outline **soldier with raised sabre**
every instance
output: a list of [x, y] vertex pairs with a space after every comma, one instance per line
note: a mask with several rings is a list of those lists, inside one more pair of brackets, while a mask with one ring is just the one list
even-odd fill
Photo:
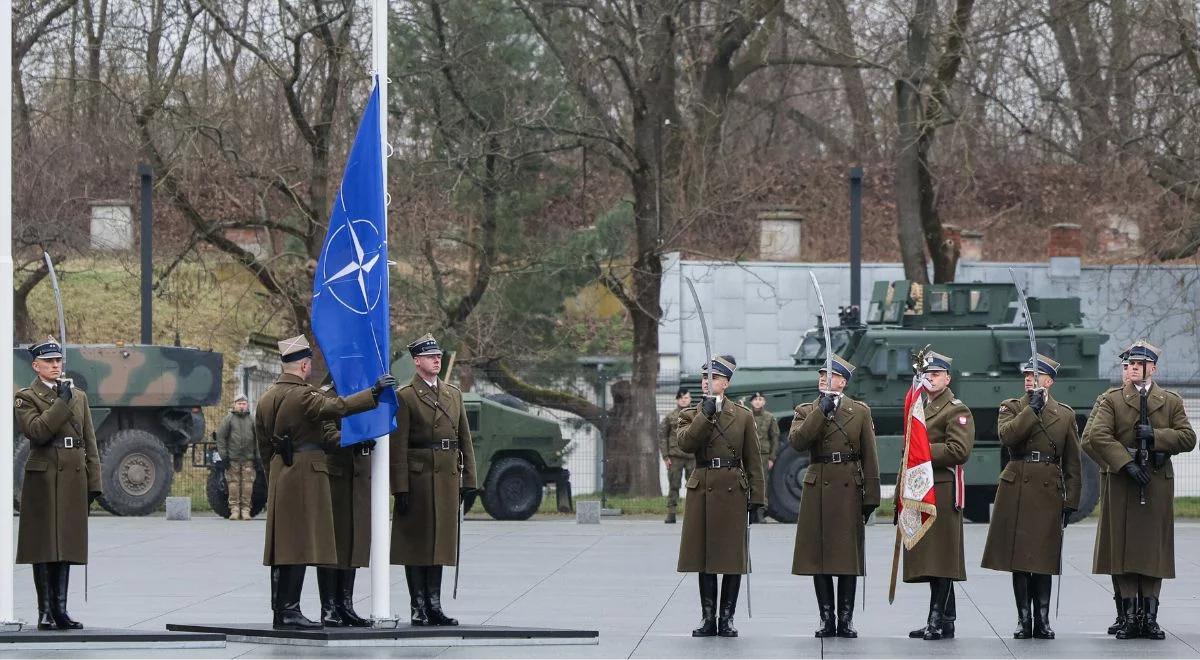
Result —
[[931, 453], [937, 514], [933, 524], [919, 543], [910, 550], [905, 549], [903, 578], [906, 583], [927, 582], [930, 587], [930, 601], [927, 625], [910, 632], [908, 637], [935, 640], [955, 637], [956, 607], [953, 582], [966, 580], [963, 540], [963, 487], [961, 466], [967, 462], [973, 447], [975, 432], [973, 416], [969, 408], [950, 390], [952, 358], [929, 350], [921, 369], [927, 382], [925, 409], [926, 427]]
[[[836, 354], [829, 360], [833, 373], [832, 378], [823, 365], [819, 372], [819, 396], [815, 401], [798, 405], [788, 436], [789, 442], [796, 451], [810, 453], [810, 465], [805, 474], [796, 532], [792, 574], [813, 576], [821, 627], [814, 633], [817, 638], [834, 637], [857, 638], [853, 617], [857, 577], [865, 574], [865, 523], [880, 503], [880, 477], [873, 421], [870, 407], [842, 393], [853, 374], [854, 366]], [[835, 611], [833, 578], [838, 577]]]
[[63, 376], [63, 350], [53, 337], [29, 347], [35, 379], [29, 386], [18, 391], [14, 401], [17, 430], [30, 440], [30, 453], [24, 468], [16, 559], [17, 564], [31, 564], [38, 604], [38, 630], [83, 628], [67, 612], [70, 565], [88, 562], [88, 509], [101, 494], [101, 471], [95, 433], [86, 394]]
[[[376, 440], [371, 439], [345, 447], [341, 446], [340, 420], [324, 422], [326, 451], [337, 558], [336, 566], [317, 566], [317, 575], [321, 607], [321, 623], [328, 627], [368, 627], [372, 622], [358, 615], [354, 608], [354, 587], [357, 569], [369, 566], [371, 537], [371, 454], [376, 444]], [[321, 388], [325, 392], [336, 394], [332, 384]]]
[[[779, 428], [777, 420], [765, 407], [766, 399], [762, 392], [755, 392], [750, 400], [750, 406], [753, 416], [759, 443], [760, 458], [765, 470], [764, 475], [768, 475], [773, 466], [779, 440]], [[764, 489], [764, 507], [758, 510], [755, 522], [765, 522], [766, 507], [769, 503], [768, 494]]]
[[307, 381], [313, 370], [312, 350], [306, 337], [302, 335], [278, 342], [284, 372], [259, 400], [255, 415], [255, 431], [268, 476], [267, 520], [263, 564], [271, 567], [271, 587], [274, 629], [319, 629], [323, 625], [302, 615], [299, 604], [306, 566], [336, 566], [338, 559], [329, 475], [330, 469], [326, 454], [327, 430], [324, 423], [374, 408], [385, 388], [394, 387], [395, 379], [389, 374], [381, 375], [372, 387], [343, 398], [321, 391]]
[[691, 475], [695, 469], [695, 459], [693, 455], [683, 451], [678, 444], [678, 423], [681, 413], [691, 405], [691, 395], [686, 387], [680, 387], [677, 391], [675, 399], [677, 407], [664, 417], [660, 426], [660, 449], [668, 474], [667, 514], [664, 522], [668, 524], [676, 524], [679, 492], [684, 479]]
[[1078, 509], [1081, 489], [1081, 469], [1079, 436], [1073, 408], [1054, 399], [1050, 391], [1061, 365], [1049, 357], [1039, 354], [1035, 366], [1032, 360], [1023, 366], [1025, 396], [1003, 400], [998, 413], [998, 435], [1010, 458], [1001, 473], [982, 562], [983, 568], [1011, 572], [1018, 622], [1013, 639], [1052, 639], [1056, 636], [1049, 623], [1052, 575], [1059, 574], [1064, 528], [1069, 515]]
[[[737, 367], [727, 356], [714, 356], [701, 368], [711, 374], [701, 382], [706, 395], [700, 404], [684, 410], [679, 419], [679, 446], [695, 456], [697, 468], [686, 484], [685, 514], [677, 567], [678, 573], [698, 572], [702, 617], [701, 625], [691, 632], [696, 637], [737, 637], [733, 623], [742, 575], [749, 571], [746, 538], [748, 516], [764, 506], [764, 471], [759, 456], [757, 435], [750, 410], [723, 395]], [[720, 594], [717, 588], [717, 574], [722, 574]]]
[[476, 468], [471, 434], [461, 391], [456, 387], [440, 379], [442, 351], [433, 335], [427, 334], [407, 346], [416, 368], [413, 380], [398, 391], [397, 427], [390, 436], [391, 486], [395, 501], [390, 563], [404, 565], [410, 596], [411, 624], [415, 626], [456, 626], [458, 621], [445, 615], [441, 605], [443, 566], [457, 566], [459, 537], [458, 531], [459, 510], [477, 491]]
[[1160, 387], [1153, 379], [1162, 350], [1141, 339], [1127, 349], [1132, 381], [1118, 391], [1109, 391], [1100, 398], [1083, 439], [1083, 449], [1110, 473], [1098, 525], [1093, 573], [1117, 576], [1125, 621], [1116, 634], [1117, 639], [1143, 638], [1161, 640], [1166, 637], [1157, 620], [1162, 579], [1174, 577], [1174, 474], [1171, 456], [1191, 451], [1196, 445], [1196, 434], [1188, 420], [1180, 395]]

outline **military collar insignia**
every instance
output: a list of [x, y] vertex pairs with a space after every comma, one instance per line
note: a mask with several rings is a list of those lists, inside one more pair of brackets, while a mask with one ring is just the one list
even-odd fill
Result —
[[15, 407], [19, 408], [23, 406], [24, 402], [22, 398], [17, 398], [15, 402]]
[[951, 400], [951, 403], [957, 405], [961, 405], [964, 403], [959, 399], [955, 398]]

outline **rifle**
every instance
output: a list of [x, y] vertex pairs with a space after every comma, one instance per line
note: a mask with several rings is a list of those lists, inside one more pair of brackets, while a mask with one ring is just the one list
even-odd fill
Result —
[[[1148, 470], [1149, 458], [1149, 447], [1146, 440], [1140, 439], [1138, 442], [1138, 447], [1134, 459], [1137, 465], [1144, 470]], [[1139, 426], [1149, 424], [1148, 413], [1148, 388], [1143, 391], [1139, 388], [1140, 393], [1139, 412]], [[1139, 485], [1139, 505], [1146, 505], [1146, 489], [1144, 485]], [[1142, 363], [1143, 375], [1142, 382], [1145, 383], [1145, 362]]]

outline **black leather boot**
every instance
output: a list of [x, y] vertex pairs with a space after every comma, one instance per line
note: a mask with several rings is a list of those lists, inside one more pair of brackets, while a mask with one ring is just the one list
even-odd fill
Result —
[[277, 581], [276, 588], [277, 600], [273, 628], [284, 630], [310, 630], [322, 628], [322, 623], [311, 620], [304, 616], [300, 608], [300, 600], [307, 565], [283, 565], [273, 567], [272, 578]]
[[337, 596], [337, 606], [343, 625], [351, 627], [371, 627], [371, 621], [359, 616], [355, 611], [353, 605], [354, 586], [357, 569], [351, 568], [338, 569]]
[[1055, 639], [1055, 634], [1049, 623], [1049, 617], [1052, 588], [1052, 576], [1048, 574], [1031, 574], [1031, 582], [1034, 605], [1033, 611], [1034, 619], [1033, 636], [1037, 639]]
[[1124, 625], [1124, 614], [1122, 606], [1119, 584], [1116, 576], [1114, 574], [1111, 579], [1113, 590], [1113, 597], [1116, 613], [1116, 618], [1113, 624], [1108, 627], [1107, 632], [1110, 635], [1115, 635], [1118, 630]]
[[334, 568], [318, 567], [316, 569], [321, 609], [321, 624], [326, 627], [341, 627], [345, 625], [342, 619], [338, 606], [339, 599], [338, 588], [338, 569]]
[[49, 564], [44, 563], [34, 563], [32, 568], [38, 605], [38, 617], [37, 630], [52, 630], [58, 628], [52, 615], [51, 602], [54, 589], [51, 583]]
[[719, 614], [717, 629], [717, 634], [722, 637], [738, 637], [738, 632], [732, 625], [740, 590], [741, 574], [727, 574], [722, 577]]
[[[930, 578], [928, 583], [930, 590], [930, 596], [929, 609], [932, 610], [933, 605], [937, 591], [937, 582], [938, 578]], [[927, 628], [927, 626], [922, 627], [908, 632], [908, 638], [923, 639]]]
[[1141, 624], [1141, 630], [1140, 634], [1142, 638], [1156, 640], [1161, 640], [1165, 639], [1165, 633], [1161, 628], [1157, 622], [1157, 617], [1159, 606], [1159, 599], [1154, 597], [1145, 597], [1143, 600], [1143, 614]]
[[944, 639], [945, 614], [947, 614], [952, 583], [948, 578], [934, 578], [934, 587], [931, 596], [931, 604], [923, 639], [928, 641]]
[[431, 625], [440, 626], [459, 626], [459, 621], [445, 615], [441, 607], [441, 598], [443, 566], [437, 565], [425, 567], [426, 585], [426, 595], [428, 619]]
[[431, 625], [428, 614], [428, 607], [425, 592], [425, 573], [426, 567], [420, 566], [411, 566], [405, 565], [406, 580], [410, 596], [410, 625], [415, 626], [426, 626]]
[[836, 622], [833, 580], [831, 575], [813, 575], [814, 588], [817, 600], [821, 627], [813, 633], [816, 638], [834, 637], [837, 633]]
[[1137, 608], [1138, 604], [1138, 598], [1128, 598], [1122, 597], [1122, 607], [1124, 614], [1124, 620], [1122, 626], [1115, 634], [1116, 638], [1121, 640], [1138, 638], [1141, 631], [1140, 619]]
[[1018, 618], [1018, 625], [1013, 634], [1013, 639], [1029, 639], [1033, 637], [1033, 629], [1030, 588], [1030, 582], [1031, 574], [1014, 570], [1012, 574], [1013, 591], [1016, 603]]
[[670, 524], [675, 524], [677, 521], [677, 512], [675, 507], [669, 507], [665, 518], [663, 523]]
[[69, 587], [69, 576], [70, 564], [62, 562], [49, 563], [51, 574], [52, 596], [49, 603], [51, 615], [58, 629], [80, 629], [84, 627], [82, 623], [72, 620], [67, 611], [67, 603]]
[[941, 629], [942, 637], [947, 639], [955, 637], [956, 607], [956, 600], [954, 582], [948, 578], [942, 578], [945, 582], [946, 596], [945, 604], [943, 608], [942, 625]]
[[707, 637], [716, 636], [717, 632], [716, 616], [717, 598], [717, 578], [715, 574], [699, 573], [699, 588], [702, 617], [701, 625], [692, 631], [692, 637]]
[[837, 612], [838, 616], [837, 631], [837, 636], [843, 638], [857, 638], [858, 634], [853, 625], [853, 615], [857, 580], [857, 576], [849, 575], [838, 576], [837, 601]]

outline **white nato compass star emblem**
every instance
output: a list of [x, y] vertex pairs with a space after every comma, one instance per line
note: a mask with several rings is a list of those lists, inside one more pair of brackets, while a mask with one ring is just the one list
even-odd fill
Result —
[[[384, 285], [386, 264], [380, 263], [384, 247], [383, 241], [374, 223], [365, 219], [351, 219], [336, 230], [327, 245], [322, 259], [323, 269], [321, 279], [323, 288], [346, 308], [358, 314], [365, 315], [371, 312], [379, 302]], [[348, 260], [340, 265], [329, 258], [331, 250], [336, 255], [344, 255]], [[352, 250], [345, 250], [347, 242]]]

